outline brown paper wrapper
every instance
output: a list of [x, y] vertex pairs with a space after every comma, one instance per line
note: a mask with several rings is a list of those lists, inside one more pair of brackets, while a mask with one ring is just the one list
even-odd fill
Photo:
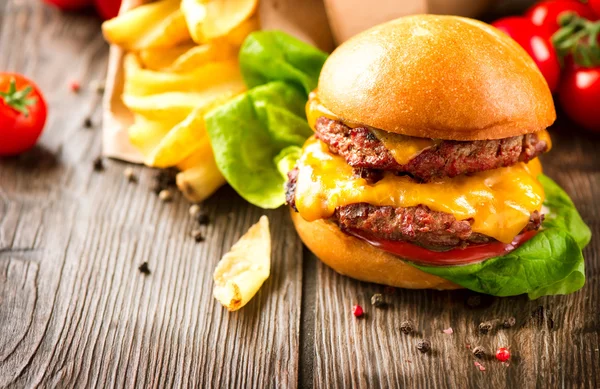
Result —
[[[124, 71], [123, 64], [124, 50], [115, 45], [111, 45], [109, 54], [107, 78], [105, 86], [105, 93], [103, 103], [103, 154], [109, 157], [123, 160], [135, 163], [143, 163], [143, 156], [130, 144], [127, 132], [129, 126], [133, 124], [133, 115], [124, 104], [121, 97], [123, 92], [124, 78]], [[142, 4], [145, 0], [123, 0], [120, 12], [124, 12]]]

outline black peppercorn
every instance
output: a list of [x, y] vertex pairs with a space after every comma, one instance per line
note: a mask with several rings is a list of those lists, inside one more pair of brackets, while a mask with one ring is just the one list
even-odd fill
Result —
[[205, 239], [201, 231], [197, 229], [194, 229], [191, 233], [191, 235], [197, 243], [202, 242], [205, 240]]
[[147, 275], [151, 274], [151, 272], [150, 270], [147, 262], [143, 262], [138, 268], [138, 269], [142, 274]]
[[100, 157], [95, 158], [93, 162], [93, 170], [98, 172], [104, 170], [104, 165], [102, 157], [98, 156]]
[[480, 359], [486, 358], [485, 357], [485, 350], [483, 347], [479, 346], [478, 346], [474, 348], [472, 352], [473, 352], [474, 356]]
[[199, 212], [201, 213], [198, 213], [196, 218], [199, 225], [208, 225], [210, 222], [210, 218], [208, 214], [203, 212]]
[[489, 321], [487, 322], [483, 322], [479, 324], [479, 332], [482, 334], [488, 334], [493, 328], [493, 323]]
[[503, 327], [505, 328], [509, 328], [513, 327], [516, 323], [516, 319], [514, 317], [510, 317], [506, 319], [505, 319], [503, 323]]
[[417, 349], [423, 353], [427, 353], [431, 348], [431, 344], [428, 340], [424, 339], [422, 340], [420, 340], [417, 344]]
[[84, 119], [83, 126], [86, 128], [91, 128], [93, 127], [93, 123], [91, 118], [89, 116]]
[[379, 293], [375, 293], [371, 298], [371, 304], [375, 306], [376, 307], [383, 307], [385, 304], [383, 297], [383, 295]]
[[401, 332], [408, 335], [414, 332], [414, 326], [412, 321], [410, 320], [408, 320], [401, 323], [400, 328]]

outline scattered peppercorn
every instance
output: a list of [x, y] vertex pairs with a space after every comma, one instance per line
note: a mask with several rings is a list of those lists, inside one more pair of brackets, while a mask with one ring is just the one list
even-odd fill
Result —
[[482, 364], [476, 361], [475, 360], [474, 365], [481, 371], [485, 371], [486, 369]]
[[208, 214], [204, 212], [201, 212], [197, 214], [196, 219], [199, 225], [208, 225], [210, 222], [210, 218]]
[[479, 332], [482, 334], [487, 334], [493, 329], [493, 325], [492, 322], [488, 321], [487, 322], [483, 322], [479, 324]]
[[502, 347], [498, 349], [496, 353], [496, 359], [497, 359], [502, 362], [505, 362], [509, 360], [510, 358], [510, 353], [508, 349], [503, 347]]
[[379, 293], [375, 293], [371, 298], [371, 304], [378, 308], [381, 307], [385, 306], [383, 295]]
[[193, 237], [196, 242], [203, 242], [205, 239], [202, 233], [199, 229], [194, 229], [193, 231], [192, 229], [191, 236]]
[[503, 323], [503, 327], [505, 328], [509, 328], [513, 327], [516, 323], [516, 321], [515, 317], [510, 317], [506, 319], [505, 319]]
[[421, 339], [417, 344], [417, 348], [420, 352], [425, 353], [427, 353], [431, 348], [431, 344], [428, 340], [424, 339]]
[[473, 308], [479, 307], [481, 304], [481, 296], [479, 295], [472, 295], [468, 297], [466, 302], [468, 307]]
[[97, 172], [103, 171], [104, 169], [103, 157], [99, 156], [95, 158], [93, 162], [93, 170]]
[[137, 182], [137, 178], [135, 174], [133, 169], [130, 167], [129, 167], [125, 169], [123, 173], [126, 178], [129, 182], [133, 183]]
[[359, 305], [355, 305], [352, 310], [354, 316], [357, 317], [362, 317], [364, 313], [363, 308]]
[[480, 346], [478, 346], [474, 348], [472, 352], [474, 356], [481, 359], [485, 358], [486, 353], [484, 348]]
[[150, 275], [151, 273], [150, 268], [149, 270], [148, 262], [143, 262], [138, 268], [138, 269], [142, 274], [146, 275]]
[[89, 116], [84, 119], [83, 126], [86, 128], [91, 128], [93, 127], [93, 123], [91, 117], [90, 118]]
[[77, 93], [80, 91], [81, 87], [79, 82], [75, 80], [74, 80], [70, 82], [69, 87], [72, 92]]
[[159, 195], [159, 199], [164, 202], [168, 202], [172, 201], [172, 196], [173, 198], [171, 191], [167, 189], [164, 189], [160, 191]]
[[414, 326], [412, 320], [406, 320], [401, 323], [400, 328], [401, 332], [408, 335], [414, 332]]
[[194, 218], [194, 219], [197, 218], [197, 217], [201, 210], [200, 211], [200, 207], [198, 204], [194, 204], [190, 206], [189, 211], [190, 216]]
[[98, 80], [93, 80], [90, 84], [90, 88], [94, 90], [97, 94], [103, 94], [105, 90], [105, 86], [103, 82]]

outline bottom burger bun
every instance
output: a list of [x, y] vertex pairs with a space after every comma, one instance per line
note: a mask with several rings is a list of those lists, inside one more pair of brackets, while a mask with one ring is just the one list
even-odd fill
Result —
[[343, 233], [334, 223], [323, 220], [309, 222], [303, 219], [300, 214], [292, 210], [291, 217], [297, 231], [303, 242], [320, 260], [339, 273], [359, 280], [408, 289], [430, 289], [445, 290], [460, 289], [460, 286], [444, 279], [421, 271], [391, 254], [374, 247], [366, 242]]

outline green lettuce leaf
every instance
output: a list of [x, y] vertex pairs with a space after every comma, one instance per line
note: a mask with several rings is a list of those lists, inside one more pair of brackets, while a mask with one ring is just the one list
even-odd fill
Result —
[[284, 81], [301, 88], [307, 95], [316, 88], [321, 69], [328, 56], [316, 48], [282, 32], [274, 31], [259, 31], [249, 35], [241, 47], [239, 58], [241, 70], [246, 84], [250, 88], [274, 81]]
[[209, 112], [205, 117], [206, 124], [213, 148], [217, 165], [229, 184], [247, 201], [262, 208], [277, 208], [285, 202], [284, 186], [285, 181], [278, 169], [275, 159], [282, 150], [289, 146], [300, 147], [312, 132], [303, 115], [303, 109], [306, 99], [300, 91], [282, 82], [272, 82], [255, 88], [225, 104]]
[[462, 266], [441, 267], [414, 265], [425, 272], [436, 275], [478, 292], [498, 296], [509, 296], [527, 293], [532, 300], [546, 295], [567, 294], [579, 290], [585, 283], [584, 259], [581, 250], [591, 239], [591, 232], [580, 216], [568, 195], [553, 181], [542, 174], [538, 178], [544, 187], [546, 195], [545, 205], [551, 210], [543, 224], [543, 229], [533, 238], [514, 251], [506, 255], [489, 259], [480, 263]]
[[274, 161], [276, 165], [278, 170], [284, 179], [287, 182], [287, 173], [292, 170], [295, 166], [297, 161], [301, 156], [302, 152], [302, 148], [298, 146], [289, 146], [284, 149], [275, 157]]
[[247, 201], [262, 208], [277, 208], [285, 202], [284, 177], [279, 171], [292, 168], [299, 154], [294, 147], [299, 148], [312, 133], [305, 117], [305, 107], [309, 92], [316, 87], [320, 70], [327, 57], [325, 53], [284, 33], [275, 31], [263, 31], [250, 34], [241, 47], [239, 61], [244, 79], [250, 90], [205, 115], [206, 126], [211, 142], [218, 168], [231, 186]]

